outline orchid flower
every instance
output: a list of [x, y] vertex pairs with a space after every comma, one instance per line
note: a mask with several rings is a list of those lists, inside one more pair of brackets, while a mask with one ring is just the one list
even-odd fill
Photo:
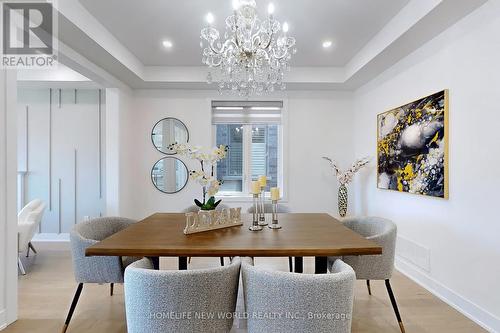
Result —
[[[214, 205], [214, 208], [220, 201], [220, 199], [217, 203], [213, 197], [218, 193], [222, 182], [214, 177], [215, 166], [218, 162], [227, 157], [227, 154], [229, 147], [224, 145], [208, 150], [203, 149], [201, 146], [191, 146], [187, 144], [182, 144], [174, 143], [169, 146], [170, 150], [182, 156], [186, 156], [192, 159], [199, 161], [201, 166], [201, 170], [194, 170], [190, 171], [190, 178], [194, 180], [203, 187], [203, 203], [202, 203], [195, 199], [195, 203], [203, 209], [206, 206]], [[210, 198], [208, 202], [206, 200], [206, 195], [208, 194]]]

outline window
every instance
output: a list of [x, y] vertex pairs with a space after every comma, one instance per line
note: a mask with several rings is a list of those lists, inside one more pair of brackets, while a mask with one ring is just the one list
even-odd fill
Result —
[[215, 141], [216, 145], [224, 144], [229, 146], [228, 157], [217, 164], [217, 177], [224, 181], [219, 194], [225, 196], [248, 196], [250, 181], [255, 180], [261, 175], [266, 175], [268, 179], [268, 191], [270, 187], [278, 187], [283, 188], [282, 141], [282, 133], [281, 116], [282, 102], [224, 101], [213, 101], [212, 106], [212, 119], [215, 130]]

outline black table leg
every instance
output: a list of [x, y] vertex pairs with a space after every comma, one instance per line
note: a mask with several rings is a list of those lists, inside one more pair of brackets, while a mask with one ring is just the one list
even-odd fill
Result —
[[179, 257], [179, 261], [178, 264], [179, 270], [187, 270], [187, 257]]
[[151, 261], [153, 265], [153, 267], [155, 270], [159, 270], [159, 257], [148, 257]]
[[315, 257], [315, 274], [323, 274], [327, 273], [327, 257]]
[[297, 273], [303, 273], [303, 257], [295, 257], [295, 267], [294, 272]]

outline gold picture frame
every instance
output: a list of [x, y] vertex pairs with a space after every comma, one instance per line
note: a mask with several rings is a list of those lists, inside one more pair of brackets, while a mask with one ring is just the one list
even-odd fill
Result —
[[426, 196], [445, 199], [449, 199], [449, 93], [448, 88], [386, 111], [377, 115], [377, 188]]

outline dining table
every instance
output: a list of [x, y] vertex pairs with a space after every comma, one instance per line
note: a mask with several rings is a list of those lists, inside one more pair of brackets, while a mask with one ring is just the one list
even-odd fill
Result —
[[[250, 231], [249, 227], [252, 223], [252, 214], [241, 214], [243, 225], [185, 235], [183, 231], [186, 224], [186, 217], [184, 213], [155, 213], [87, 248], [85, 252], [86, 256], [118, 256], [147, 257], [151, 259], [155, 268], [159, 270], [159, 257], [179, 257], [179, 270], [187, 270], [187, 257], [295, 257], [294, 273], [303, 273], [303, 257], [315, 257], [315, 274], [327, 273], [327, 257], [346, 256], [375, 255], [382, 254], [381, 246], [346, 227], [337, 218], [325, 213], [293, 213], [279, 214], [279, 223], [282, 229], [272, 229], [265, 226], [259, 231]], [[271, 216], [267, 216], [268, 222]]]

